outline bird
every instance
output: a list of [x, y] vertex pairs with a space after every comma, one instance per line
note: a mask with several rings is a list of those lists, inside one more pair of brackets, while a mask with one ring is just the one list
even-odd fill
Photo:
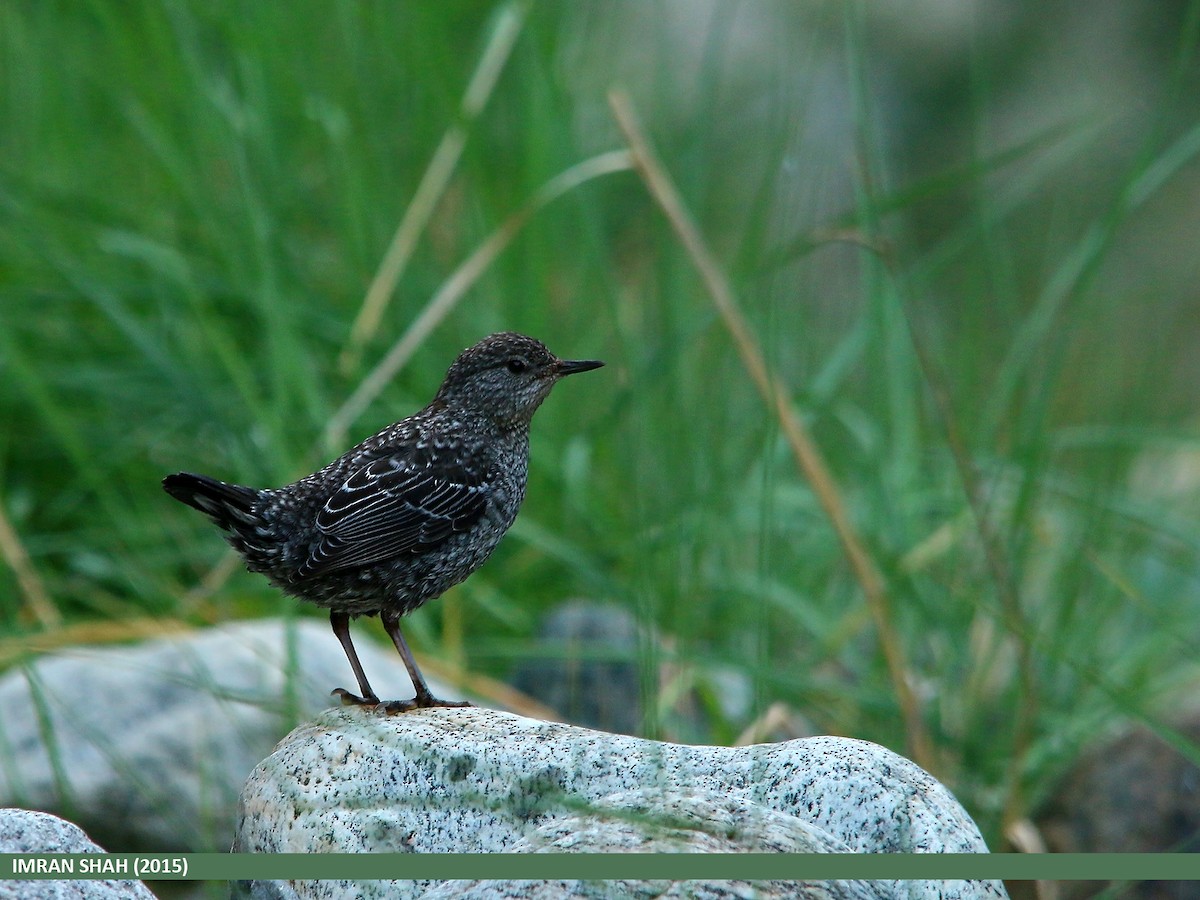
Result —
[[[464, 580], [485, 562], [515, 519], [526, 492], [531, 418], [559, 379], [604, 366], [600, 360], [561, 360], [535, 339], [512, 331], [492, 334], [458, 354], [432, 401], [420, 411], [380, 430], [312, 474], [280, 488], [258, 489], [184, 471], [166, 476], [162, 486], [169, 495], [208, 516], [252, 572], [261, 573], [287, 594], [329, 610], [332, 630], [342, 646], [358, 684], [358, 695], [339, 687], [332, 692], [343, 704], [376, 707], [393, 714], [419, 708], [470, 705], [463, 701], [446, 701], [433, 697], [401, 633], [400, 619]], [[369, 683], [351, 639], [350, 622], [356, 617], [377, 615], [408, 670], [416, 694], [412, 700], [382, 702]]]

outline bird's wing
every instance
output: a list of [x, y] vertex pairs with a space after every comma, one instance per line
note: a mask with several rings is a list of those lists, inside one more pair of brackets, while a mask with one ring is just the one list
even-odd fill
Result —
[[487, 471], [439, 459], [422, 459], [410, 453], [377, 458], [354, 471], [318, 512], [315, 522], [320, 536], [297, 574], [304, 577], [370, 564], [411, 552], [421, 552], [437, 546], [455, 533], [469, 530], [479, 519], [485, 510], [488, 481]]

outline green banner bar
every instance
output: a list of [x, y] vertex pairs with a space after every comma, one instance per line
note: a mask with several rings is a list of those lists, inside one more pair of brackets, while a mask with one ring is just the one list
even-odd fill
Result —
[[1200, 854], [454, 854], [140, 854], [114, 853], [110, 854], [0, 854], [0, 879], [140, 879], [144, 880], [407, 879], [584, 879], [690, 880], [705, 879], [785, 880], [966, 879], [1139, 881], [1146, 880], [1200, 880]]

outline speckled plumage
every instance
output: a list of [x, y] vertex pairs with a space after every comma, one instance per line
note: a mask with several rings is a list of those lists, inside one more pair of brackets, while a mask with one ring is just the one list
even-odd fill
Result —
[[421, 411], [378, 432], [316, 472], [282, 488], [259, 490], [188, 473], [169, 475], [162, 484], [170, 495], [210, 516], [252, 571], [261, 572], [286, 593], [331, 610], [331, 623], [354, 669], [363, 696], [337, 691], [346, 702], [379, 703], [358, 663], [348, 631], [349, 617], [379, 614], [412, 675], [417, 694], [413, 703], [391, 704], [394, 709], [441, 704], [429, 694], [399, 631], [399, 618], [468, 577], [486, 560], [514, 520], [524, 496], [527, 477], [529, 429], [532, 416], [560, 377], [600, 367], [600, 361], [560, 361], [540, 341], [508, 331], [490, 336], [457, 356], [433, 401]]

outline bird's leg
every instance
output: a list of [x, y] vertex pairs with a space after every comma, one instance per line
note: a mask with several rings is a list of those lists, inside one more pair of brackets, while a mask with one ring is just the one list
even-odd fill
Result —
[[393, 701], [385, 705], [389, 713], [406, 711], [417, 708], [442, 707], [460, 707], [471, 706], [467, 701], [446, 701], [434, 698], [416, 664], [415, 660], [402, 635], [400, 628], [400, 613], [385, 610], [379, 614], [385, 630], [391, 638], [407, 669], [414, 686], [416, 695], [413, 701]]
[[380, 701], [369, 684], [352, 642], [349, 627], [350, 617], [348, 613], [331, 609], [330, 618], [332, 628], [344, 650], [356, 677], [362, 696], [357, 696], [341, 688], [337, 688], [331, 693], [339, 697], [344, 705], [378, 705]]

